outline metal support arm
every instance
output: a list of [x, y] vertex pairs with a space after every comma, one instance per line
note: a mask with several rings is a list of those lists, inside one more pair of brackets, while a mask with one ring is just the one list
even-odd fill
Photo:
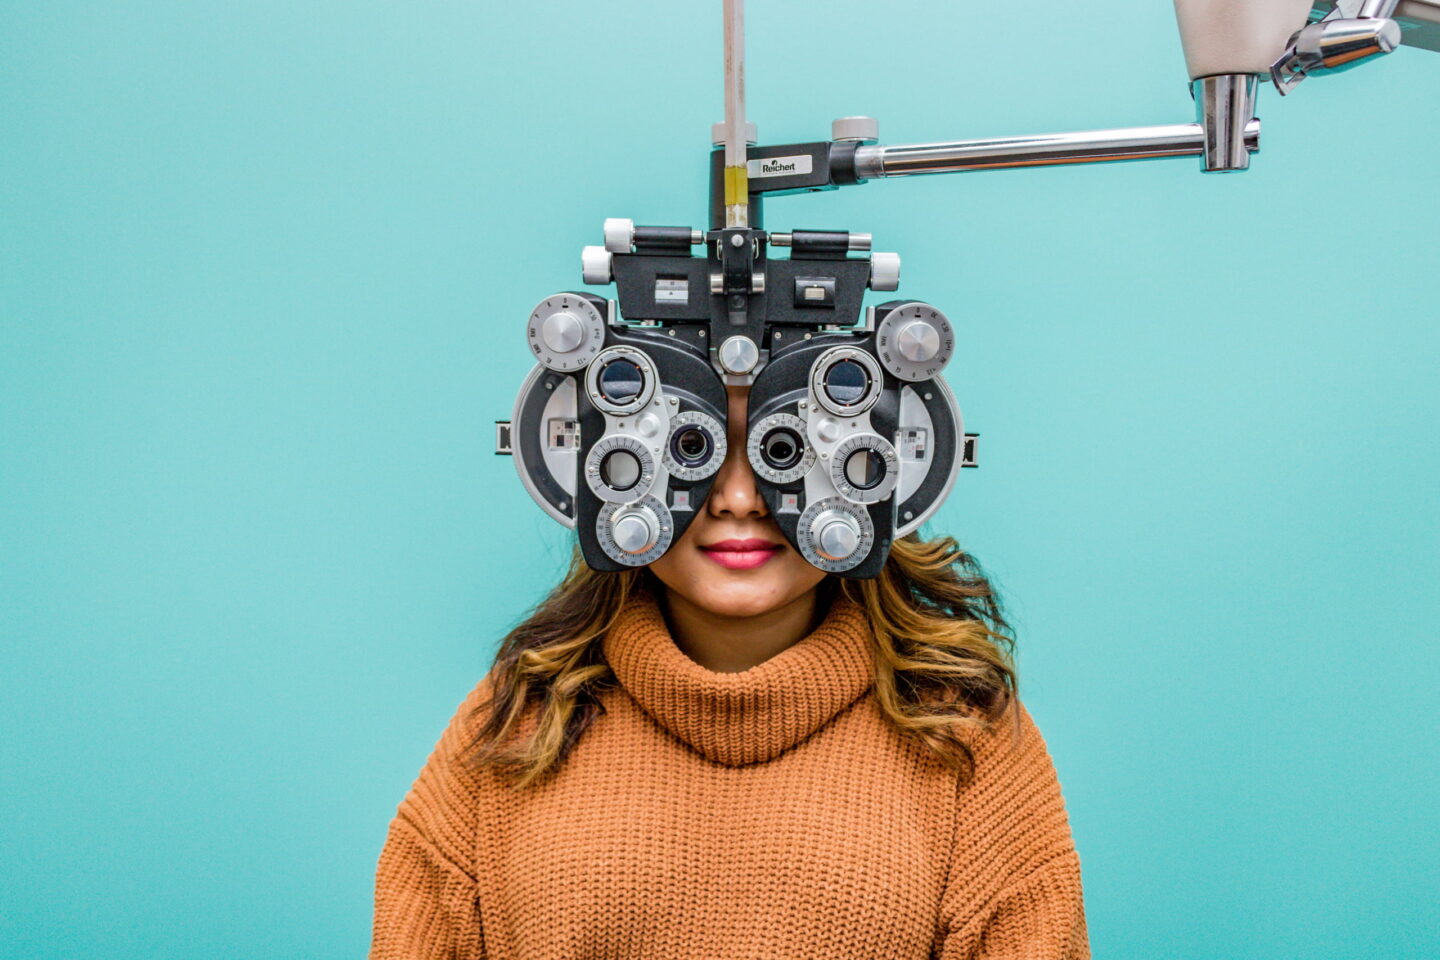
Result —
[[[858, 147], [855, 152], [855, 174], [860, 179], [867, 179], [1002, 168], [1127, 161], [1179, 157], [1203, 157], [1206, 152], [1205, 130], [1199, 122], [1034, 136], [905, 145], [874, 145]], [[1248, 154], [1259, 151], [1260, 120], [1251, 118], [1244, 128], [1244, 144]]]

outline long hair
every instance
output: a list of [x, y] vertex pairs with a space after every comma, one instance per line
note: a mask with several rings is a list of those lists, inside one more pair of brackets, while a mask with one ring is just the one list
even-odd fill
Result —
[[[948, 536], [922, 540], [914, 534], [895, 540], [881, 575], [871, 580], [848, 580], [830, 575], [822, 584], [822, 600], [841, 591], [865, 610], [873, 638], [876, 703], [900, 734], [918, 741], [966, 780], [973, 772], [973, 755], [965, 734], [987, 728], [1002, 716], [1016, 694], [1014, 642], [999, 599], [976, 560]], [[470, 763], [494, 766], [511, 775], [515, 787], [525, 786], [559, 765], [596, 717], [605, 711], [598, 695], [617, 682], [600, 648], [607, 629], [638, 588], [664, 589], [646, 567], [607, 574], [585, 566], [577, 546], [563, 580], [503, 639], [492, 670], [491, 696], [475, 708], [486, 715], [469, 747]], [[516, 736], [527, 712], [534, 718], [533, 732], [522, 738]]]

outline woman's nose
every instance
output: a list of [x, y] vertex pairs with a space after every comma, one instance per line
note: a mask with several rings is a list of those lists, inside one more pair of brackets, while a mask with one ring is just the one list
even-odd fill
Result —
[[717, 474], [707, 502], [707, 511], [714, 516], [729, 515], [739, 517], [763, 517], [768, 515], [768, 509], [759, 491], [754, 474], [749, 464], [746, 449], [747, 387], [726, 387], [729, 395], [726, 456]]

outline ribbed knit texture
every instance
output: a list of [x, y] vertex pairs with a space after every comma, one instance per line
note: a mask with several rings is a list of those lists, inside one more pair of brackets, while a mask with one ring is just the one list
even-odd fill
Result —
[[722, 674], [701, 668], [676, 646], [653, 599], [641, 593], [602, 640], [619, 684], [601, 696], [605, 708], [554, 775], [519, 791], [491, 770], [472, 770], [455, 759], [479, 725], [472, 708], [489, 696], [487, 676], [460, 707], [391, 823], [378, 866], [371, 960], [560, 960], [564, 958], [766, 960], [859, 958], [1085, 960], [1089, 957], [1078, 863], [1052, 761], [1029, 714], [1018, 704], [993, 730], [973, 737], [977, 775], [965, 786], [926, 749], [897, 733], [874, 702], [871, 642], [862, 610], [840, 597], [815, 632], [750, 671]]

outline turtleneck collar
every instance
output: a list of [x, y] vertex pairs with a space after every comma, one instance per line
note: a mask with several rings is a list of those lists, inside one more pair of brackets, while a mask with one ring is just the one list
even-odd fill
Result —
[[713, 762], [732, 767], [768, 760], [809, 737], [872, 686], [874, 668], [867, 620], [861, 606], [838, 593], [820, 625], [801, 640], [760, 664], [739, 673], [712, 672], [691, 659], [674, 643], [654, 595], [642, 588], [631, 597], [603, 638], [603, 651], [617, 679], [638, 705], [664, 728]]

